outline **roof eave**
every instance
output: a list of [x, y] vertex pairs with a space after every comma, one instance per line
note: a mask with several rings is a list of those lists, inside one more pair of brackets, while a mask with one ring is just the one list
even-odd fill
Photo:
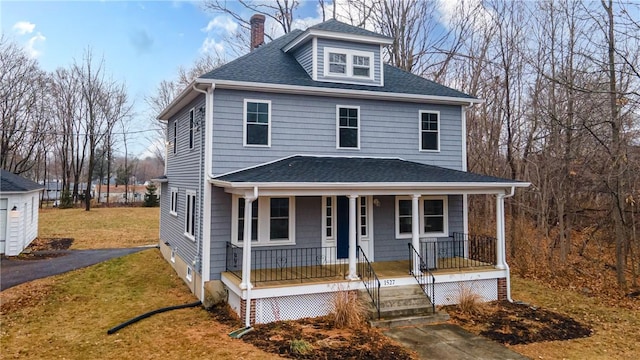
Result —
[[364, 43], [382, 45], [389, 45], [393, 43], [393, 39], [388, 37], [380, 37], [352, 34], [348, 34], [316, 29], [308, 29], [302, 33], [282, 48], [283, 52], [288, 52], [296, 48], [300, 45], [305, 43], [309, 39], [316, 37], [341, 40], [354, 41]]
[[[167, 121], [181, 109], [196, 98], [200, 94], [192, 88], [195, 86], [197, 86], [202, 83], [199, 79], [195, 79], [184, 89], [181, 92], [156, 118], [157, 120], [162, 121]], [[208, 85], [210, 83], [204, 82]]]
[[354, 98], [398, 101], [419, 102], [431, 102], [440, 104], [459, 105], [480, 104], [484, 102], [483, 100], [474, 98], [428, 95], [362, 90], [334, 88], [279, 84], [249, 82], [230, 80], [223, 80], [203, 78], [198, 78], [196, 81], [203, 84], [215, 84], [216, 88], [220, 88], [238, 90], [248, 90], [306, 95], [327, 96], [345, 95]]
[[520, 187], [525, 188], [530, 186], [531, 184], [527, 182], [408, 182], [404, 183], [386, 182], [351, 182], [347, 183], [325, 182], [237, 182], [214, 179], [209, 181], [214, 185], [226, 188], [246, 189], [256, 187], [262, 189], [355, 189], [375, 189], [396, 190], [425, 189], [469, 190], [490, 189], [504, 189], [514, 187]]

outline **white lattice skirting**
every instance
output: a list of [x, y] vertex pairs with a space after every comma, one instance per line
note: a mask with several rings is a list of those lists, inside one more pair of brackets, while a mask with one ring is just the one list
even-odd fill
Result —
[[267, 323], [282, 320], [293, 320], [308, 317], [316, 317], [329, 314], [332, 310], [331, 303], [335, 293], [319, 293], [317, 294], [310, 294], [257, 299], [256, 302], [256, 323]]
[[492, 301], [498, 299], [498, 288], [496, 279], [484, 279], [482, 280], [456, 281], [454, 282], [436, 282], [435, 287], [435, 294], [434, 296], [436, 305], [448, 305], [457, 304], [461, 293], [465, 291], [471, 291], [477, 294], [485, 301]]

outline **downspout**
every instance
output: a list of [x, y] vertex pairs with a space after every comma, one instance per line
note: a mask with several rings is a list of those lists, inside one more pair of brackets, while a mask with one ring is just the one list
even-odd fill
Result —
[[[513, 302], [513, 299], [511, 297], [510, 271], [509, 265], [506, 261], [506, 246], [505, 247], [505, 250], [503, 254], [503, 262], [505, 266], [507, 273], [506, 285], [507, 287], [506, 291], [507, 299], [509, 302]], [[515, 195], [515, 187], [513, 186], [512, 185], [510, 193], [507, 195], [503, 195], [503, 199], [509, 198]], [[505, 239], [505, 245], [506, 245], [506, 240], [505, 234], [503, 233], [501, 238]], [[503, 207], [503, 216], [504, 214], [504, 201], [502, 205]], [[504, 226], [502, 230], [504, 232]]]
[[[211, 168], [212, 139], [213, 101], [213, 91], [216, 84], [212, 84], [205, 90], [198, 89], [194, 83], [193, 89], [205, 95], [204, 137], [203, 146], [200, 147], [201, 151], [204, 147], [204, 169], [200, 165], [201, 173], [204, 172], [205, 177], [204, 181], [200, 178], [201, 193], [203, 197], [202, 204], [203, 204], [201, 225], [202, 229], [201, 279], [200, 300], [204, 302], [205, 298], [205, 285], [210, 279], [210, 258], [211, 224], [210, 214], [211, 204], [211, 185], [209, 184]], [[202, 154], [199, 159], [202, 163]]]

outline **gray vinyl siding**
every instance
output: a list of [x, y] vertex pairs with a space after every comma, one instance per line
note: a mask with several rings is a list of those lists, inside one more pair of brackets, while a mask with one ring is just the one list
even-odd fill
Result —
[[226, 245], [231, 239], [231, 216], [232, 206], [231, 202], [232, 196], [224, 191], [224, 189], [214, 186], [212, 189], [211, 216], [210, 276], [212, 280], [219, 280], [221, 272], [226, 271]]
[[[460, 106], [411, 103], [298, 95], [251, 92], [217, 89], [214, 94], [214, 112], [212, 169], [216, 175], [275, 160], [295, 154], [387, 157], [399, 157], [407, 160], [459, 170], [462, 170], [462, 130]], [[271, 143], [269, 147], [243, 147], [243, 113], [244, 99], [271, 100]], [[336, 149], [336, 107], [337, 105], [360, 106], [360, 150]], [[419, 110], [440, 111], [440, 152], [419, 152]]]
[[304, 69], [310, 77], [313, 77], [313, 43], [314, 42], [310, 41], [303, 45], [292, 54], [298, 62]]
[[[168, 242], [173, 249], [177, 249], [176, 254], [190, 265], [192, 261], [196, 261], [195, 271], [200, 272], [201, 266], [198, 255], [203, 246], [200, 240], [202, 235], [202, 192], [200, 181], [204, 178], [203, 169], [204, 154], [203, 150], [204, 130], [204, 121], [194, 134], [194, 143], [193, 148], [189, 149], [189, 111], [194, 108], [194, 119], [196, 123], [202, 116], [198, 110], [200, 107], [204, 107], [205, 99], [202, 94], [167, 122], [169, 141], [173, 141], [173, 124], [177, 121], [178, 128], [177, 149], [175, 155], [171, 147], [167, 153], [167, 173], [168, 183], [162, 185], [160, 234], [161, 242]], [[186, 195], [188, 190], [196, 192], [195, 227], [195, 241], [185, 237]], [[171, 188], [178, 188], [177, 216], [170, 214], [170, 208]]]
[[[355, 50], [360, 51], [373, 52], [374, 58], [371, 66], [374, 76], [373, 83], [377, 84], [381, 84], [380, 51], [380, 45], [366, 44], [351, 42], [337, 40], [323, 39], [317, 39], [317, 54], [318, 80], [328, 79], [335, 80], [335, 77], [324, 77], [324, 48], [327, 47], [349, 50]], [[365, 84], [371, 84], [371, 80], [360, 80], [356, 78], [349, 78], [347, 81]], [[335, 82], [339, 82], [337, 79]]]
[[[412, 240], [407, 238], [397, 239], [395, 236], [395, 196], [375, 196], [380, 202], [380, 207], [374, 207], [374, 236], [375, 240], [374, 245], [375, 257], [375, 261], [390, 261], [407, 259], [409, 255], [408, 243]], [[462, 195], [448, 195], [448, 214], [449, 234], [456, 232], [463, 232], [463, 218]]]

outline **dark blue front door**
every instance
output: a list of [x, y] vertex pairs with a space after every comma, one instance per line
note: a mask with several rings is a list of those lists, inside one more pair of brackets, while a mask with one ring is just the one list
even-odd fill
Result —
[[337, 209], [336, 207], [337, 215], [336, 214], [337, 221], [337, 258], [340, 259], [348, 258], [349, 248], [349, 199], [345, 196], [338, 196], [336, 200], [337, 204]]

